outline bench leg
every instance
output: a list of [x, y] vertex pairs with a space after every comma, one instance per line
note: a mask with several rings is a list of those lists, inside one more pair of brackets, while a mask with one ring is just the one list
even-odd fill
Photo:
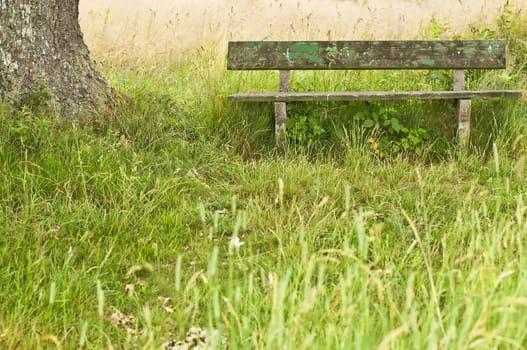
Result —
[[461, 146], [467, 146], [468, 144], [470, 133], [470, 126], [471, 104], [471, 100], [456, 100], [456, 111], [458, 122], [458, 135], [459, 141]]
[[[456, 100], [456, 116], [458, 120], [458, 136], [461, 147], [468, 145], [470, 130], [471, 100], [462, 99], [464, 100]], [[465, 91], [465, 77], [464, 70], [453, 70], [453, 83], [454, 91]]]
[[[278, 102], [274, 104], [275, 114], [275, 134], [276, 144], [280, 147], [284, 147], [284, 140], [286, 128], [287, 113], [286, 108], [286, 102]], [[291, 79], [289, 70], [280, 70], [279, 73], [279, 92], [286, 92], [290, 91]]]
[[286, 122], [287, 118], [286, 103], [284, 102], [278, 102], [274, 104], [275, 118], [275, 134], [276, 144], [279, 146], [283, 146], [284, 138], [283, 140], [286, 129]]

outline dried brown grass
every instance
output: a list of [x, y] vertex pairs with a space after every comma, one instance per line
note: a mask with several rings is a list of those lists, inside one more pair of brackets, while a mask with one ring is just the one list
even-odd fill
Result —
[[[143, 62], [165, 62], [177, 59], [190, 50], [211, 44], [222, 46], [229, 40], [300, 39], [320, 40], [357, 39], [368, 37], [378, 39], [400, 39], [419, 38], [423, 29], [433, 20], [450, 24], [443, 36], [448, 37], [456, 33], [466, 32], [470, 23], [491, 23], [506, 0], [445, 0], [441, 1], [405, 0], [357, 0], [345, 1], [339, 0], [207, 0], [203, 1], [189, 0], [138, 0], [134, 1], [114, 0], [109, 4], [104, 0], [81, 1], [81, 24], [85, 33], [85, 38], [96, 59], [112, 62], [128, 61]], [[527, 0], [508, 1], [519, 9], [527, 5]]]

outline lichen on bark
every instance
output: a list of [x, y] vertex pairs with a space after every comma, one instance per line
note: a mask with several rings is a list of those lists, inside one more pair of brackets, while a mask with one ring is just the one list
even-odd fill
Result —
[[32, 93], [38, 92], [44, 85], [51, 94], [51, 105], [54, 112], [63, 117], [73, 118], [82, 113], [96, 111], [112, 102], [112, 92], [106, 81], [96, 69], [95, 64], [90, 58], [88, 49], [84, 42], [78, 19], [78, 0], [0, 0], [0, 97], [3, 101], [16, 105], [22, 105]]

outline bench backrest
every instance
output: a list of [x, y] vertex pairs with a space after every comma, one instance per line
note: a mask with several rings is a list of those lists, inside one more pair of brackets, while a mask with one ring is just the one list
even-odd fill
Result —
[[440, 41], [435, 41], [243, 41], [229, 42], [227, 68], [231, 70], [316, 70], [339, 69], [486, 69], [505, 68], [506, 61], [505, 56], [506, 46], [504, 40], [462, 40]]

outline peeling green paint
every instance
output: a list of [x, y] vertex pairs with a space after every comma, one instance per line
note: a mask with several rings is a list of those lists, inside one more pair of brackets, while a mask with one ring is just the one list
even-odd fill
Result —
[[349, 47], [343, 47], [341, 51], [343, 55], [347, 56], [348, 57], [352, 57], [353, 55], [353, 51], [348, 48]]
[[434, 46], [434, 50], [439, 53], [444, 53], [448, 52], [448, 47], [447, 47], [441, 43], [436, 43]]
[[477, 49], [473, 47], [466, 47], [461, 49], [464, 54], [467, 55], [475, 55], [477, 53]]
[[421, 61], [422, 64], [428, 66], [434, 66], [435, 64], [435, 60], [430, 59], [426, 59]]
[[324, 60], [319, 53], [324, 52], [325, 48], [321, 48], [317, 43], [303, 42], [299, 42], [291, 45], [289, 50], [288, 56], [291, 61], [295, 61], [301, 59], [307, 60], [308, 62], [312, 62], [313, 64], [324, 65]]

